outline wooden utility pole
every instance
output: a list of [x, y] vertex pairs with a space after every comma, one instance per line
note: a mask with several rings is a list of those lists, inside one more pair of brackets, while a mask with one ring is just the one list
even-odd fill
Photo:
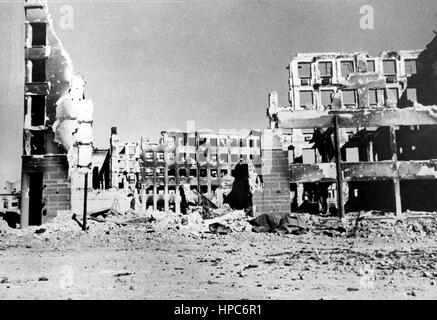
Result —
[[334, 124], [334, 128], [335, 156], [336, 167], [337, 193], [337, 204], [339, 216], [341, 218], [343, 218], [345, 213], [344, 210], [343, 187], [343, 179], [341, 153], [340, 143], [339, 136], [339, 128], [338, 117], [337, 115], [333, 117]]
[[87, 230], [87, 204], [88, 178], [88, 173], [85, 173], [84, 182], [84, 200], [83, 213], [83, 217], [82, 230], [85, 231]]

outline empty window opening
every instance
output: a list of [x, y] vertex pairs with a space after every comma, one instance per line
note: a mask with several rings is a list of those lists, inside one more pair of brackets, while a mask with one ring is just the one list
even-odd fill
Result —
[[255, 140], [251, 139], [249, 141], [249, 147], [252, 148], [254, 147], [254, 141]]
[[210, 146], [215, 147], [217, 146], [217, 139], [215, 138], [210, 138]]
[[321, 104], [326, 107], [328, 107], [332, 106], [333, 96], [334, 95], [334, 91], [330, 90], [323, 90], [325, 91], [321, 91]]
[[45, 139], [44, 131], [31, 131], [31, 155], [40, 155], [45, 153]]
[[187, 175], [187, 170], [184, 168], [180, 169], [179, 170], [179, 176], [182, 177], [186, 177]]
[[160, 167], [158, 168], [156, 168], [156, 176], [159, 177], [164, 177], [164, 168]]
[[201, 162], [206, 162], [207, 160], [207, 149], [203, 152], [199, 150], [198, 157], [198, 161]]
[[29, 225], [41, 225], [42, 221], [43, 209], [42, 211], [43, 203], [43, 199], [42, 195], [43, 191], [43, 173], [29, 173], [30, 178], [29, 187]]
[[185, 153], [178, 153], [178, 160], [179, 162], [183, 162], [186, 160], [186, 156]]
[[202, 145], [206, 145], [207, 139], [208, 138], [199, 138], [199, 146]]
[[189, 137], [188, 140], [188, 145], [191, 146], [196, 146], [196, 141], [195, 137]]
[[358, 147], [354, 147], [356, 148], [346, 148], [346, 162], [359, 162], [359, 151]]
[[228, 170], [226, 169], [221, 169], [220, 172], [221, 177], [223, 177], [227, 175], [228, 175]]
[[46, 60], [42, 59], [37, 59], [39, 60], [32, 60], [32, 82], [45, 82], [46, 80]]
[[136, 184], [137, 178], [136, 180], [136, 176], [133, 172], [131, 175], [130, 173], [127, 177], [127, 179], [130, 184]]
[[45, 96], [39, 95], [35, 95], [37, 96], [31, 96], [31, 126], [44, 126], [45, 124], [45, 120], [46, 116], [45, 111], [45, 105], [46, 103]]
[[300, 102], [300, 106], [302, 107], [306, 107], [311, 108], [313, 105], [313, 92], [311, 91], [301, 91], [299, 92]]
[[156, 155], [156, 161], [163, 162], [164, 162], [164, 153], [162, 152], [157, 152]]
[[189, 155], [189, 159], [187, 160], [196, 161], [196, 154], [194, 153], [190, 153]]
[[356, 106], [356, 94], [355, 90], [345, 90], [342, 92], [343, 96], [343, 105], [347, 107], [352, 107]]
[[417, 88], [407, 88], [406, 92], [407, 96], [407, 99], [414, 102], [417, 102]]
[[388, 101], [397, 102], [399, 98], [398, 89], [396, 88], [387, 88], [386, 91], [387, 95], [387, 99]]
[[376, 89], [369, 89], [369, 102], [370, 106], [376, 106], [378, 104], [378, 100], [377, 91]]
[[323, 77], [332, 77], [332, 62], [319, 62], [319, 68], [320, 76]]
[[374, 107], [378, 105], [383, 103], [383, 89], [369, 89], [369, 103], [371, 107]]
[[98, 167], [99, 166], [94, 166], [92, 172], [92, 185], [93, 189], [100, 189], [99, 169]]
[[383, 71], [385, 75], [396, 75], [396, 60], [391, 59], [389, 60], [383, 60]]
[[33, 23], [31, 24], [32, 28], [32, 45], [33, 47], [42, 46], [46, 46], [46, 31], [47, 27], [46, 23]]
[[350, 74], [354, 72], [354, 65], [353, 61], [342, 61], [341, 64], [341, 73], [342, 77], [346, 77]]
[[168, 171], [168, 176], [170, 177], [174, 177], [176, 173], [176, 172], [175, 168], [169, 168]]
[[211, 177], [213, 178], [217, 178], [218, 177], [218, 173], [217, 169], [211, 169]]
[[375, 72], [375, 61], [373, 60], [367, 60], [367, 72]]
[[200, 188], [201, 193], [203, 194], [207, 194], [208, 192], [208, 186], [206, 185], [201, 185]]
[[299, 78], [301, 78], [306, 79], [311, 78], [311, 63], [307, 62], [301, 62], [299, 63], [298, 64], [298, 74]]
[[180, 146], [185, 146], [187, 142], [187, 135], [185, 132], [183, 135], [177, 138], [178, 144]]
[[164, 195], [165, 191], [164, 187], [163, 186], [159, 186], [157, 189], [157, 193], [160, 195]]
[[146, 167], [144, 171], [146, 176], [147, 177], [153, 177], [154, 173], [154, 172], [153, 168], [151, 168], [147, 167], [147, 169]]
[[203, 178], [207, 178], [207, 169], [205, 168], [201, 168], [200, 171], [200, 177]]
[[165, 201], [161, 199], [162, 200], [158, 200], [157, 203], [157, 210], [160, 211], [164, 211], [165, 209]]
[[197, 169], [190, 169], [189, 172], [189, 176], [192, 177], [197, 177]]
[[168, 154], [167, 152], [167, 157], [168, 159], [166, 160], [170, 161], [174, 161], [175, 159], [175, 154], [173, 152], [169, 152]]
[[220, 162], [223, 162], [227, 163], [229, 161], [228, 156], [228, 154], [220, 154]]
[[176, 187], [174, 186], [168, 186], [168, 194], [175, 194], [176, 192]]
[[304, 164], [314, 164], [316, 161], [315, 154], [315, 150], [313, 149], [303, 149], [302, 152], [302, 160]]
[[408, 75], [413, 75], [417, 74], [417, 61], [414, 59], [407, 59], [409, 60], [405, 60], [405, 73]]
[[153, 209], [154, 203], [153, 204], [153, 199], [148, 199], [146, 203], [146, 208], [149, 209]]

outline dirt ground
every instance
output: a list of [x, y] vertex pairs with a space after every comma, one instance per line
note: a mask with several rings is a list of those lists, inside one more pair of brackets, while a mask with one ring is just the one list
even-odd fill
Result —
[[236, 232], [226, 235], [206, 233], [193, 234], [174, 231], [152, 232], [143, 223], [125, 226], [104, 224], [90, 221], [90, 231], [84, 232], [75, 224], [61, 230], [49, 228], [40, 234], [37, 227], [26, 231], [0, 228], [0, 299], [276, 299], [437, 299], [437, 248], [436, 237], [409, 227], [410, 232], [400, 236], [388, 227], [379, 232], [350, 237], [343, 235], [310, 232], [300, 235], [270, 233]]

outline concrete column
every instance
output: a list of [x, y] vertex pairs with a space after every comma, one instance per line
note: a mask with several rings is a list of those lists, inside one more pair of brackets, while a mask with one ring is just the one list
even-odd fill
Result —
[[168, 154], [166, 150], [164, 152], [164, 162], [165, 160], [164, 169], [164, 211], [167, 212], [169, 211], [169, 204], [168, 185], [168, 180], [169, 182], [168, 175], [168, 169], [169, 171], [168, 164]]
[[21, 201], [20, 224], [20, 228], [25, 228], [29, 226], [29, 199], [30, 175], [25, 173], [22, 174], [21, 189]]
[[176, 188], [175, 205], [175, 212], [176, 214], [180, 214], [180, 200], [181, 202], [180, 198], [179, 185], [177, 185]]
[[32, 81], [32, 72], [33, 66], [32, 61], [28, 60], [27, 60], [25, 64], [25, 82], [27, 83], [31, 83]]
[[24, 124], [24, 128], [27, 129], [31, 127], [31, 121], [32, 107], [31, 109], [32, 103], [32, 99], [30, 96], [26, 96], [25, 99], [25, 109]]
[[141, 189], [140, 193], [141, 201], [141, 212], [144, 213], [146, 212], [147, 208], [147, 198], [146, 191], [145, 189]]
[[[397, 216], [401, 215], [402, 211], [401, 199], [400, 192], [400, 182], [398, 177], [394, 177], [396, 178], [393, 178], [393, 189], [395, 201], [395, 212]], [[396, 127], [394, 126], [390, 126], [390, 145], [392, 154], [393, 168], [396, 172], [397, 170], [397, 153], [396, 132]]]
[[370, 162], [374, 162], [373, 145], [373, 141], [369, 141], [368, 148], [367, 147], [368, 161]]
[[297, 184], [297, 189], [296, 193], [297, 205], [299, 207], [302, 205], [303, 201], [304, 185], [302, 183], [298, 183], [300, 184]]
[[341, 157], [340, 136], [340, 130], [338, 122], [338, 116], [334, 116], [334, 126], [335, 130], [334, 134], [335, 146], [335, 160], [336, 164], [337, 196], [337, 204], [339, 216], [342, 219], [345, 213], [344, 204], [345, 204], [344, 199], [344, 192], [343, 188], [344, 184], [343, 182], [342, 161]]
[[154, 184], [153, 189], [153, 210], [157, 210], [157, 188], [156, 184]]

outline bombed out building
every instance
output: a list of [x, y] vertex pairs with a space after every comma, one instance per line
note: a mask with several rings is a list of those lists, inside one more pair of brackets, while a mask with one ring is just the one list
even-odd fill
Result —
[[54, 30], [52, 19], [48, 11], [46, 1], [26, 0], [24, 4], [25, 18], [25, 78], [22, 170], [21, 227], [42, 224], [63, 212], [75, 210], [71, 201], [75, 194], [77, 185], [83, 185], [83, 177], [90, 167], [92, 151], [92, 124], [93, 106], [91, 101], [84, 98], [85, 81], [82, 77], [73, 75], [72, 61]]
[[[365, 52], [300, 53], [289, 64], [289, 106], [279, 106], [277, 93], [270, 93], [268, 112], [269, 128], [261, 130], [196, 130], [193, 125], [185, 131], [165, 130], [159, 142], [153, 143], [141, 137], [141, 142], [127, 143], [120, 141], [116, 127], [111, 129], [109, 150], [93, 149], [93, 103], [84, 96], [85, 79], [73, 74], [72, 62], [55, 33], [45, 1], [27, 0], [25, 4], [25, 75], [21, 215], [21, 226], [39, 225], [64, 212], [81, 213], [84, 189], [92, 187], [96, 192], [89, 194], [89, 210], [110, 207], [119, 194], [117, 190], [129, 188], [137, 192], [143, 209], [181, 211], [181, 187], [196, 190], [208, 199], [217, 199], [217, 192], [229, 186], [238, 165], [245, 165], [247, 169], [243, 177], [250, 180], [252, 174], [260, 183], [259, 188], [251, 186], [250, 205], [253, 215], [272, 212], [286, 212], [315, 208], [319, 212], [328, 212], [331, 205], [340, 216], [348, 210], [382, 209], [400, 213], [408, 209], [434, 211], [437, 207], [437, 149], [434, 141], [437, 133], [437, 39], [433, 40], [425, 50], [386, 51], [375, 57]], [[85, 174], [92, 171], [90, 187], [84, 185]]]
[[435, 210], [437, 206], [437, 173], [436, 169], [437, 147], [434, 141], [437, 134], [436, 99], [437, 71], [436, 38], [422, 51], [385, 51], [375, 58], [366, 52], [348, 53], [313, 53], [297, 54], [289, 64], [289, 106], [278, 107], [276, 93], [271, 93], [269, 109], [270, 127], [280, 129], [290, 137], [290, 180], [294, 209], [300, 207], [304, 200], [320, 204], [320, 209], [326, 211], [329, 203], [334, 204], [344, 213], [344, 206], [349, 210], [379, 209], [399, 212], [407, 210]]
[[157, 142], [151, 142], [142, 136], [140, 143], [126, 143], [119, 140], [116, 127], [111, 129], [110, 147], [103, 165], [95, 175], [98, 181], [94, 188], [108, 189], [113, 188], [120, 189], [129, 186], [136, 189], [141, 196], [141, 200], [145, 209], [180, 211], [180, 187], [187, 184], [191, 190], [197, 190], [207, 197], [212, 198], [215, 191], [224, 181], [232, 175], [232, 171], [238, 163], [250, 164], [253, 171], [259, 170], [261, 163], [261, 130], [217, 130], [182, 131], [177, 129], [163, 131], [161, 139]]

